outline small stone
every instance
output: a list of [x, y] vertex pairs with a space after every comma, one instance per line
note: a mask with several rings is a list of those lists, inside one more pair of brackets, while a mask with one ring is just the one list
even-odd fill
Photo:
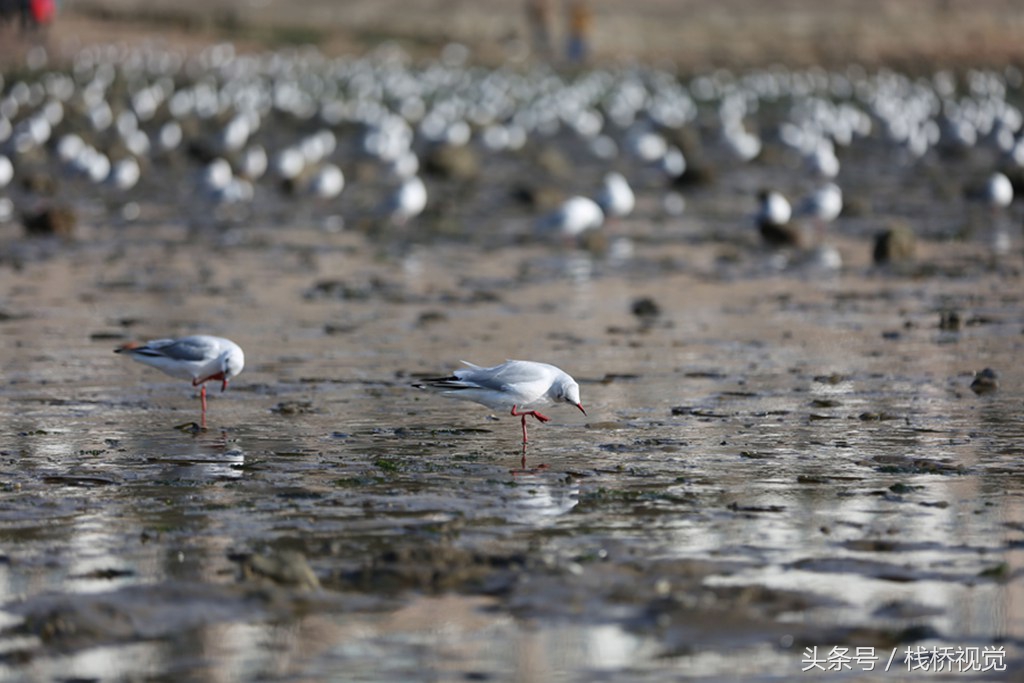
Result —
[[994, 392], [998, 389], [998, 374], [991, 368], [986, 368], [976, 373], [970, 387], [978, 395]]
[[430, 151], [425, 160], [425, 170], [429, 173], [445, 178], [465, 181], [475, 179], [480, 173], [480, 162], [476, 152], [467, 146], [441, 145]]
[[62, 237], [71, 237], [76, 224], [76, 214], [72, 209], [65, 207], [50, 207], [37, 212], [24, 215], [23, 220], [26, 234], [30, 236], [47, 236], [54, 235]]
[[959, 312], [952, 310], [945, 310], [940, 313], [939, 329], [946, 331], [959, 331], [962, 327], [963, 323]]
[[320, 582], [302, 553], [295, 551], [282, 551], [276, 553], [258, 554], [238, 558], [242, 576], [245, 580], [265, 580], [278, 585], [294, 587], [305, 590], [319, 590]]
[[57, 190], [57, 183], [54, 177], [46, 172], [29, 172], [22, 180], [22, 186], [29, 192], [41, 195], [53, 196]]
[[660, 306], [650, 297], [642, 297], [633, 301], [631, 308], [632, 314], [643, 320], [655, 318], [661, 314]]
[[270, 410], [273, 412], [282, 415], [293, 415], [308, 414], [316, 412], [313, 403], [307, 400], [289, 400], [280, 402]]
[[510, 193], [512, 199], [527, 206], [536, 212], [545, 213], [555, 210], [566, 198], [565, 193], [557, 188], [538, 183], [534, 184], [524, 183], [513, 188]]
[[895, 263], [901, 263], [913, 260], [916, 240], [913, 230], [905, 224], [898, 222], [891, 224], [889, 228], [877, 235], [874, 242], [873, 259], [876, 264]]
[[421, 313], [418, 317], [417, 322], [417, 326], [424, 326], [436, 323], [446, 322], [448, 318], [447, 314], [442, 311], [430, 310]]
[[565, 155], [558, 149], [552, 146], [547, 146], [539, 152], [534, 160], [537, 166], [545, 172], [556, 177], [569, 177], [573, 172], [574, 166]]
[[784, 225], [778, 225], [762, 222], [759, 226], [760, 234], [764, 242], [773, 247], [781, 247], [804, 246], [805, 240], [800, 225], [793, 223], [788, 223]]

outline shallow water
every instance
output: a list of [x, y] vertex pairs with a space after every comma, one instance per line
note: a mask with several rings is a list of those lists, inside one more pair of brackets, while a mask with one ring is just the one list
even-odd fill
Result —
[[[345, 670], [347, 680], [566, 679], [791, 680], [805, 665], [806, 647], [871, 647], [907, 676], [907, 646], [1002, 646], [1010, 671], [1021, 662], [1022, 613], [1015, 605], [1021, 573], [1021, 345], [1020, 295], [1003, 274], [979, 269], [969, 277], [916, 279], [862, 269], [819, 282], [791, 276], [720, 277], [683, 268], [656, 273], [625, 266], [590, 279], [520, 276], [532, 258], [557, 271], [567, 256], [510, 246], [491, 256], [470, 247], [419, 248], [403, 260], [369, 260], [370, 249], [348, 234], [323, 237], [350, 246], [317, 258], [313, 274], [293, 265], [295, 230], [257, 232], [259, 246], [206, 251], [207, 235], [163, 253], [140, 241], [111, 257], [103, 239], [62, 247], [63, 254], [3, 274], [14, 318], [0, 325], [7, 351], [0, 409], [9, 426], [2, 436], [2, 583], [9, 628], [2, 644], [5, 675], [43, 680], [70, 671], [81, 678], [321, 678]], [[472, 404], [443, 400], [410, 387], [415, 375], [448, 371], [462, 358], [488, 364], [507, 357], [543, 358], [567, 369], [580, 381], [588, 417], [555, 408], [552, 423], [532, 426], [526, 471], [519, 471], [518, 422]], [[208, 431], [192, 431], [199, 404], [191, 388], [109, 352], [122, 339], [190, 332], [200, 310], [208, 331], [228, 333], [247, 350], [247, 367], [226, 394], [211, 392]], [[351, 280], [377, 272], [401, 295], [348, 299], [304, 296], [315, 281], [342, 271]], [[244, 572], [253, 555], [271, 558], [299, 550], [321, 587]], [[647, 326], [630, 316], [629, 304], [640, 295], [655, 299], [664, 313]], [[976, 397], [968, 385], [983, 365], [1000, 371], [1000, 390]], [[178, 274], [156, 289], [134, 265], [148, 258]], [[938, 329], [939, 310], [953, 307], [973, 321], [955, 333]], [[679, 258], [705, 258], [712, 244], [681, 247]], [[452, 299], [468, 289], [489, 292], [473, 301]], [[854, 666], [844, 680], [872, 675]]]
[[[486, 166], [475, 184], [429, 179], [439, 209], [391, 235], [358, 212], [376, 198], [355, 179], [336, 206], [300, 202], [263, 183], [254, 208], [227, 214], [187, 192], [190, 169], [156, 167], [136, 195], [138, 218], [127, 221], [117, 200], [61, 178], [81, 221], [72, 240], [28, 239], [14, 222], [0, 225], [0, 367], [0, 630], [0, 678], [36, 680], [708, 680], [875, 679], [884, 665], [893, 680], [918, 680], [941, 648], [998, 648], [984, 666], [956, 671], [955, 680], [1013, 680], [1024, 662], [1022, 456], [1024, 440], [1024, 297], [1019, 206], [998, 217], [972, 210], [955, 189], [993, 162], [984, 153], [953, 163], [936, 153], [915, 164], [870, 138], [844, 155], [843, 188], [852, 206], [831, 230], [845, 267], [835, 274], [795, 265], [761, 248], [750, 220], [755, 191], [765, 184], [807, 184], [781, 152], [746, 166], [720, 158], [719, 181], [686, 191], [687, 210], [679, 219], [659, 214], [662, 184], [638, 181], [639, 210], [608, 230], [634, 239], [635, 254], [567, 249], [534, 240], [531, 212], [507, 199], [506, 186], [535, 172], [526, 154]], [[450, 371], [462, 360], [491, 365], [509, 357], [554, 362], [579, 380], [588, 416], [556, 406], [547, 425], [532, 424], [524, 468], [516, 419], [414, 389], [415, 378]], [[229, 335], [246, 350], [247, 367], [224, 395], [211, 389], [208, 430], [199, 430], [196, 390], [110, 352], [122, 342], [190, 333]], [[871, 266], [871, 237], [891, 220], [911, 216], [920, 240], [915, 263], [890, 269]], [[594, 188], [606, 166], [590, 159], [561, 189]], [[1013, 248], [991, 254], [983, 237], [996, 219], [1005, 223]], [[977, 396], [970, 388], [976, 371], [998, 370], [999, 390]], [[642, 321], [630, 311], [642, 296], [657, 302], [661, 315]], [[939, 327], [944, 310], [960, 314], [960, 329]], [[836, 671], [813, 669], [815, 655]]]

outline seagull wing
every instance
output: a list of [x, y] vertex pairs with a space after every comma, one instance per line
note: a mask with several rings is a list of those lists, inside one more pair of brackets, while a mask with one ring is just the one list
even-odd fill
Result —
[[144, 346], [131, 350], [134, 354], [153, 357], [164, 357], [181, 361], [200, 362], [208, 359], [215, 354], [216, 349], [211, 343], [201, 338], [190, 337], [179, 339], [169, 339], [150, 341]]

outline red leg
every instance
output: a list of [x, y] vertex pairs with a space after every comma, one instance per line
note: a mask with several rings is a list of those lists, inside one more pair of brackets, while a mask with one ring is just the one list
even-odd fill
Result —
[[511, 416], [521, 416], [522, 429], [523, 433], [523, 443], [526, 444], [528, 440], [527, 437], [526, 416], [532, 416], [540, 422], [546, 422], [551, 419], [546, 416], [533, 410], [521, 412], [517, 411], [517, 405], [513, 405], [511, 412]]
[[[517, 411], [517, 405], [513, 405], [511, 412], [512, 417], [513, 416], [532, 416], [541, 422], [546, 422], [550, 421], [550, 418], [534, 410], [521, 412]], [[525, 423], [525, 417], [524, 418]]]
[[201, 387], [201, 404], [202, 408], [201, 413], [201, 425], [204, 429], [206, 426], [206, 415], [207, 407], [206, 390], [206, 386], [204, 383]]

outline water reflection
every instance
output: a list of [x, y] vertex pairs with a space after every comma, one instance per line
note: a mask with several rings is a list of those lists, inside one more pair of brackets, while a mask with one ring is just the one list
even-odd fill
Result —
[[537, 527], [547, 526], [556, 523], [558, 518], [572, 511], [579, 504], [580, 487], [577, 481], [554, 481], [555, 475], [548, 476], [523, 474], [518, 476], [517, 481], [503, 497], [500, 512], [509, 522]]
[[237, 479], [241, 477], [246, 456], [239, 439], [223, 430], [213, 430], [192, 435], [158, 436], [144, 433], [134, 434], [123, 441], [125, 447], [143, 457], [145, 462], [160, 469], [153, 475], [164, 480], [185, 480], [208, 481]]

